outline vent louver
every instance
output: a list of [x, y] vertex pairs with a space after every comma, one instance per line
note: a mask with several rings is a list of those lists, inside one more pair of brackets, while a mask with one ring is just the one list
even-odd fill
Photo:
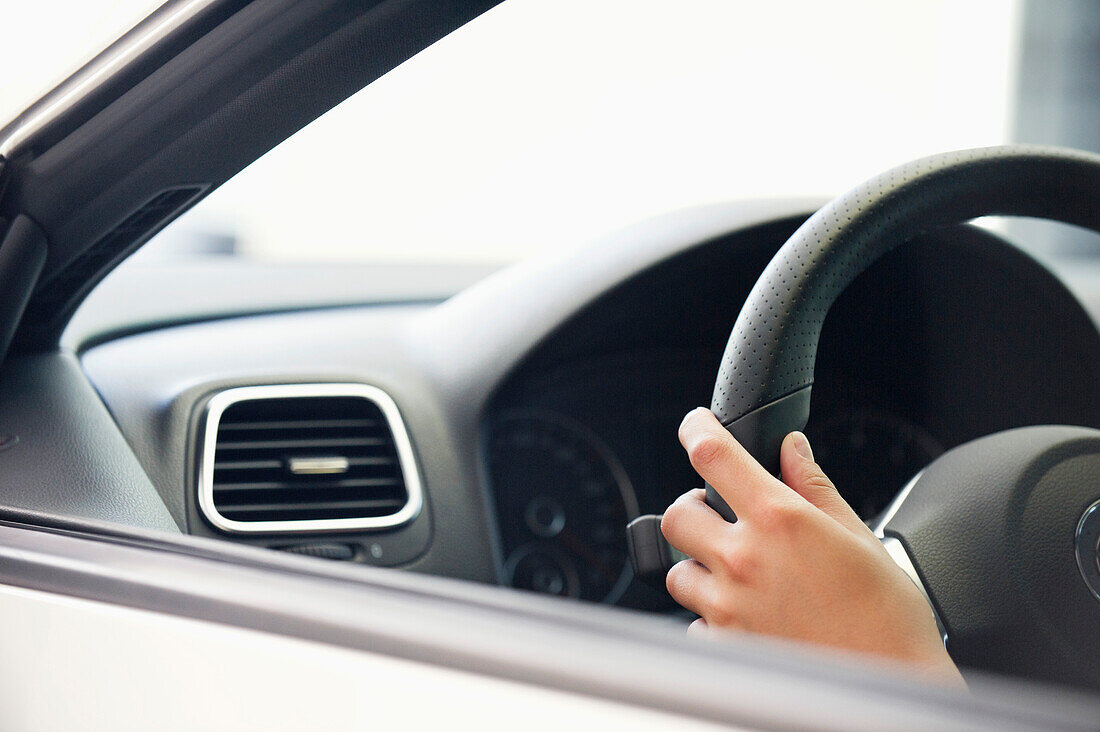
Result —
[[199, 507], [214, 526], [225, 531], [275, 533], [389, 528], [408, 521], [418, 513], [422, 504], [421, 490], [408, 437], [395, 404], [382, 390], [362, 384], [302, 384], [292, 385], [245, 387], [223, 391], [211, 399], [207, 411], [200, 472]]

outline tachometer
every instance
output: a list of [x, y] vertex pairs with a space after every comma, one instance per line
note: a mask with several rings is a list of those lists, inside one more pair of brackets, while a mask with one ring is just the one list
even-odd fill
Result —
[[807, 430], [817, 460], [836, 485], [842, 495], [863, 519], [871, 519], [883, 510], [908, 480], [943, 452], [943, 446], [924, 429], [895, 415], [883, 412], [860, 411], [836, 417], [815, 428]]
[[637, 502], [625, 472], [611, 451], [590, 430], [572, 421], [554, 415], [525, 413], [509, 415], [496, 423], [490, 436], [487, 455], [505, 553], [505, 571], [508, 582], [516, 588], [595, 601], [616, 602], [630, 581], [624, 525], [638, 513]]

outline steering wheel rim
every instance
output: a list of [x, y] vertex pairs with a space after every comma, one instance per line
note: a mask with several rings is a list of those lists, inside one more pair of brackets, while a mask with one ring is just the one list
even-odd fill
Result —
[[[808, 415], [818, 339], [827, 313], [835, 300], [857, 276], [893, 248], [923, 232], [990, 215], [1021, 216], [1056, 220], [1100, 231], [1100, 206], [1096, 205], [1096, 192], [1100, 190], [1100, 155], [1079, 151], [1037, 146], [1002, 146], [945, 153], [917, 160], [870, 179], [821, 208], [790, 237], [764, 270], [740, 311], [724, 353], [712, 397], [711, 410], [751, 454], [773, 472], [778, 472], [778, 449], [786, 433], [803, 428]], [[729, 520], [733, 514], [712, 490], [707, 500]]]
[[[1100, 233], [1100, 154], [1046, 147], [1008, 146], [951, 152], [914, 161], [872, 179], [827, 204], [799, 228], [773, 258], [750, 293], [732, 331], [715, 385], [711, 411], [763, 466], [777, 474], [779, 449], [785, 435], [806, 426], [818, 341], [828, 309], [853, 280], [887, 252], [922, 233], [989, 215], [1025, 216], [1071, 223]], [[1042, 526], [1036, 515], [1057, 515], [1064, 524], [1097, 499], [1088, 481], [1057, 477], [1066, 466], [1094, 459], [1100, 475], [1100, 430], [1042, 427], [1004, 432], [951, 450], [931, 465], [909, 488], [918, 497], [883, 521], [882, 529], [901, 544], [918, 572], [913, 576], [951, 632], [952, 623], [986, 643], [1015, 646], [991, 666], [1009, 672], [1038, 668], [1042, 677], [1100, 688], [1100, 663], [1076, 662], [1074, 646], [1100, 653], [1098, 634], [1084, 635], [1065, 624], [1100, 621], [1100, 598], [1065, 585], [1075, 548], [1056, 530]], [[1066, 589], [1073, 613], [1049, 605], [1052, 597], [1035, 597], [1013, 572], [1014, 567], [1038, 584], [1053, 574]], [[961, 553], [982, 554], [983, 577], [960, 571], [942, 556], [944, 544]], [[994, 506], [956, 496], [958, 485], [980, 485]], [[1021, 553], [1024, 545], [1059, 554], [1056, 562], [1033, 561]], [[737, 520], [720, 496], [707, 486], [707, 502], [728, 520]], [[927, 577], [921, 565], [952, 576], [952, 583]], [[1012, 639], [1022, 626], [1034, 631], [1026, 644]], [[968, 591], [998, 598], [995, 602], [965, 600]], [[955, 575], [962, 577], [986, 586], [960, 585]], [[1011, 555], [998, 562], [992, 549]], [[964, 611], [978, 616], [980, 623], [958, 614]], [[947, 614], [937, 595], [949, 598]], [[982, 521], [981, 531], [967, 530]], [[956, 532], [948, 536], [937, 524]], [[1057, 512], [1045, 504], [1059, 503]]]

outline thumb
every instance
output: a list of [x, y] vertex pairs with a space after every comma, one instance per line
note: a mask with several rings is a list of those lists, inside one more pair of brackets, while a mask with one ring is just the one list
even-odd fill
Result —
[[781, 476], [784, 483], [812, 504], [849, 529], [866, 532], [866, 526], [854, 511], [840, 495], [833, 483], [815, 461], [808, 439], [802, 432], [792, 432], [783, 440], [780, 457]]

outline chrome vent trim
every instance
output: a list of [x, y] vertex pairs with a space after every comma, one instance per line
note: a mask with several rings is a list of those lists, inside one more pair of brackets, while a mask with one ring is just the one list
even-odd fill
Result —
[[[423, 505], [422, 486], [410, 440], [399, 410], [390, 396], [377, 387], [354, 383], [316, 383], [241, 387], [225, 390], [213, 396], [206, 405], [199, 464], [198, 505], [203, 516], [215, 527], [225, 532], [243, 534], [279, 534], [308, 532], [372, 530], [390, 528], [409, 522], [419, 514]], [[361, 398], [372, 403], [381, 411], [391, 434], [407, 497], [404, 507], [388, 515], [350, 518], [242, 521], [226, 517], [218, 509], [214, 500], [215, 455], [221, 418], [227, 409], [240, 402], [279, 399], [314, 398], [318, 397]]]

